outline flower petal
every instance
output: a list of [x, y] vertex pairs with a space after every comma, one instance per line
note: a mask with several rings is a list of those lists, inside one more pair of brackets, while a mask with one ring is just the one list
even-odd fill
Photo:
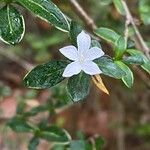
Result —
[[64, 47], [59, 50], [64, 56], [71, 60], [77, 60], [78, 58], [78, 52], [75, 46], [70, 46], [72, 45]]
[[85, 60], [93, 60], [98, 58], [104, 55], [105, 54], [100, 48], [96, 47], [92, 47], [92, 48], [88, 50], [84, 56], [85, 58]]
[[102, 73], [102, 72], [99, 68], [97, 64], [91, 61], [85, 61], [82, 65], [82, 69], [85, 73], [90, 75], [94, 75]]
[[77, 40], [78, 50], [81, 52], [85, 51], [89, 49], [91, 45], [91, 37], [83, 31], [77, 36]]
[[81, 64], [80, 66], [79, 62], [75, 61], [76, 62], [73, 62], [67, 65], [67, 66], [64, 71], [62, 76], [65, 77], [70, 77], [79, 73], [80, 73], [81, 69]]

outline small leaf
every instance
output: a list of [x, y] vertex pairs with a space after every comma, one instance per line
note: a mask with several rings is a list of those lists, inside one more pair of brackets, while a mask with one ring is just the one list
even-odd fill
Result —
[[35, 137], [33, 137], [30, 141], [28, 146], [28, 150], [36, 150], [38, 145], [39, 145], [39, 138]]
[[112, 61], [113, 60], [107, 57], [102, 57], [100, 58], [95, 60], [96, 64], [98, 65], [100, 69], [103, 73], [103, 74], [117, 79], [121, 79], [122, 77], [126, 75], [126, 73]]
[[121, 15], [125, 15], [125, 11], [122, 4], [121, 0], [113, 0], [113, 2], [115, 6], [115, 7], [117, 10]]
[[127, 87], [130, 88], [132, 87], [134, 80], [133, 74], [129, 67], [122, 62], [120, 61], [116, 61], [115, 63], [123, 70], [126, 72], [126, 76], [122, 77], [122, 80]]
[[77, 140], [75, 141], [76, 140], [70, 142], [70, 150], [86, 150], [86, 143], [82, 140]]
[[149, 18], [150, 10], [150, 1], [148, 0], [140, 0], [139, 3], [139, 10], [141, 19], [145, 25], [150, 25], [150, 16]]
[[96, 150], [102, 150], [102, 148], [105, 143], [105, 142], [101, 137], [97, 137], [95, 140], [95, 146]]
[[71, 21], [70, 30], [70, 35], [71, 43], [75, 46], [77, 46], [77, 37], [80, 32], [81, 34], [82, 29], [83, 28], [74, 21]]
[[28, 132], [32, 131], [32, 128], [28, 123], [24, 122], [26, 121], [19, 118], [15, 117], [13, 118], [7, 122], [7, 124], [10, 128], [16, 132]]
[[13, 6], [9, 5], [7, 5], [0, 9], [0, 39], [4, 42], [8, 44], [14, 44], [12, 45], [19, 43], [22, 39], [24, 35], [25, 29], [24, 19], [22, 15], [20, 15], [20, 14]]
[[54, 3], [49, 0], [16, 0], [16, 2], [17, 2], [33, 13], [37, 16], [46, 21], [52, 24], [57, 28], [63, 31], [69, 31], [70, 26], [68, 21], [66, 17]]
[[92, 40], [91, 43], [91, 47], [99, 47], [101, 50], [102, 48], [100, 44], [97, 40]]
[[107, 28], [101, 27], [102, 28], [98, 28], [94, 31], [96, 35], [107, 41], [113, 43], [111, 44], [115, 44], [115, 43], [118, 39], [120, 37], [116, 32], [112, 30]]
[[69, 142], [70, 138], [68, 135], [70, 135], [63, 129], [59, 128], [55, 126], [49, 126], [51, 127], [47, 127], [43, 129], [41, 129], [39, 135], [38, 133], [38, 137], [39, 137], [48, 141], [54, 142], [65, 143], [63, 144], [67, 143], [66, 144]]
[[105, 86], [100, 76], [101, 75], [96, 75], [92, 77], [92, 79], [95, 85], [101, 90], [105, 93], [109, 95], [109, 92]]
[[36, 67], [32, 70], [25, 76], [24, 81], [25, 86], [29, 87], [30, 88], [42, 89], [49, 88], [57, 84], [63, 80], [65, 79], [62, 76], [64, 70], [68, 63], [67, 61], [50, 61], [49, 63], [43, 64]]
[[114, 47], [115, 55], [115, 59], [120, 59], [123, 55], [126, 50], [126, 42], [124, 38], [125, 37], [120, 36], [116, 42], [115, 43], [115, 49]]
[[90, 80], [90, 76], [86, 74], [83, 72], [80, 73], [80, 74], [73, 76], [70, 78], [69, 78], [67, 86], [68, 91], [72, 100], [75, 102], [76, 102], [85, 98], [89, 93]]
[[[129, 49], [125, 52], [129, 53], [133, 58], [134, 56], [134, 59], [139, 59], [137, 61], [141, 60], [142, 63], [141, 66], [144, 70], [150, 74], [150, 61], [141, 51], [134, 49]], [[136, 57], [138, 58], [135, 58]]]

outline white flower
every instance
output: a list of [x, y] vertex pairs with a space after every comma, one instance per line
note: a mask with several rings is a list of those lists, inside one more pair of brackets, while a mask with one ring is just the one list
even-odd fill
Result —
[[104, 55], [104, 53], [100, 48], [96, 47], [89, 48], [91, 47], [91, 37], [83, 31], [77, 36], [77, 41], [78, 49], [74, 46], [70, 45], [60, 49], [60, 51], [64, 56], [73, 61], [72, 63], [68, 64], [64, 71], [62, 76], [65, 77], [70, 77], [74, 75], [79, 74], [81, 71], [82, 69], [86, 74], [93, 75], [94, 75], [102, 73], [102, 72], [99, 68], [97, 64], [92, 61], [93, 60], [98, 58]]

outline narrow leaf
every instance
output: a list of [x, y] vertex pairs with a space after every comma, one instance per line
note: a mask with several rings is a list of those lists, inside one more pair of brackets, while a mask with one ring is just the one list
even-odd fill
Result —
[[70, 26], [68, 21], [66, 17], [54, 3], [49, 0], [16, 0], [16, 2], [17, 2], [23, 6], [37, 16], [46, 21], [50, 23], [59, 29], [63, 31], [69, 31]]
[[123, 55], [126, 50], [126, 42], [124, 38], [125, 37], [120, 36], [116, 42], [115, 41], [115, 46], [114, 50], [115, 54], [115, 59], [120, 59]]
[[121, 0], [113, 0], [113, 2], [115, 6], [115, 7], [117, 10], [121, 15], [125, 15], [125, 11], [122, 4]]
[[24, 19], [22, 15], [20, 15], [20, 13], [11, 5], [7, 5], [0, 9], [0, 39], [4, 42], [8, 44], [14, 44], [12, 45], [19, 43], [22, 39], [24, 35], [25, 29]]
[[28, 146], [28, 150], [36, 150], [38, 145], [39, 145], [39, 138], [35, 137], [33, 137], [30, 141]]

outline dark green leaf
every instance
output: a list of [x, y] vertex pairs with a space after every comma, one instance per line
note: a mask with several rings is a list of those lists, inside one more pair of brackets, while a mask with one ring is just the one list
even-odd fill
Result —
[[26, 121], [16, 117], [12, 118], [12, 119], [8, 121], [7, 125], [13, 130], [16, 132], [29, 132], [33, 129], [32, 128]]
[[121, 15], [125, 15], [125, 11], [122, 4], [121, 0], [113, 0], [113, 2], [117, 10]]
[[95, 60], [95, 61], [103, 73], [104, 74], [111, 77], [118, 79], [120, 79], [127, 74], [111, 60], [113, 59], [111, 59], [107, 57], [102, 57], [100, 58]]
[[126, 76], [122, 77], [122, 80], [127, 87], [131, 88], [133, 84], [134, 80], [133, 74], [129, 67], [122, 62], [120, 61], [116, 61], [115, 63], [123, 70], [126, 72]]
[[96, 150], [102, 150], [102, 148], [105, 142], [104, 141], [101, 137], [97, 137], [95, 140], [95, 146]]
[[13, 6], [9, 5], [7, 5], [0, 9], [0, 39], [4, 42], [8, 44], [15, 44], [20, 42], [24, 35], [25, 29], [24, 19], [22, 15], [20, 15], [20, 14]]
[[38, 145], [39, 145], [39, 138], [35, 137], [33, 137], [30, 141], [28, 146], [28, 150], [36, 150]]
[[142, 68], [150, 74], [150, 61], [141, 51], [134, 49], [128, 49], [127, 52], [128, 53], [132, 56], [134, 57], [138, 57], [140, 59], [138, 60], [143, 60], [143, 62], [141, 66]]
[[49, 88], [57, 84], [63, 80], [65, 79], [62, 76], [64, 70], [68, 63], [67, 61], [49, 61], [51, 62], [41, 65], [40, 65], [36, 67], [27, 74], [24, 79], [24, 83], [27, 87], [32, 88], [40, 89]]
[[120, 37], [116, 32], [112, 30], [107, 28], [101, 27], [102, 28], [97, 28], [95, 31], [95, 33], [96, 35], [101, 37], [103, 39], [114, 44], [115, 44], [115, 43], [118, 39]]
[[37, 16], [46, 21], [52, 24], [59, 29], [65, 31], [69, 31], [70, 26], [68, 21], [66, 17], [65, 16], [55, 4], [49, 0], [16, 0], [16, 2], [17, 2], [26, 8]]
[[70, 78], [69, 78], [67, 86], [67, 88], [72, 100], [75, 102], [76, 102], [85, 98], [89, 93], [90, 80], [90, 76], [86, 74], [83, 72], [80, 73], [80, 74], [73, 76]]
[[131, 56], [130, 56], [123, 58], [123, 62], [127, 64], [131, 64], [142, 65], [144, 62], [143, 58], [141, 56], [137, 55], [133, 55]]
[[55, 142], [64, 143], [68, 143], [70, 139], [69, 138], [69, 134], [64, 130], [55, 126], [50, 126], [52, 127], [48, 127], [44, 129], [42, 129], [38, 135], [39, 137], [48, 141]]
[[119, 38], [115, 43], [115, 49], [114, 47], [115, 55], [115, 59], [120, 59], [123, 55], [126, 49], [126, 43], [125, 39], [121, 36]]
[[77, 46], [77, 37], [80, 32], [81, 34], [82, 28], [82, 27], [75, 22], [73, 21], [71, 21], [70, 30], [70, 38], [73, 45]]
[[91, 47], [99, 47], [101, 50], [102, 48], [100, 44], [97, 40], [92, 40], [91, 43]]

